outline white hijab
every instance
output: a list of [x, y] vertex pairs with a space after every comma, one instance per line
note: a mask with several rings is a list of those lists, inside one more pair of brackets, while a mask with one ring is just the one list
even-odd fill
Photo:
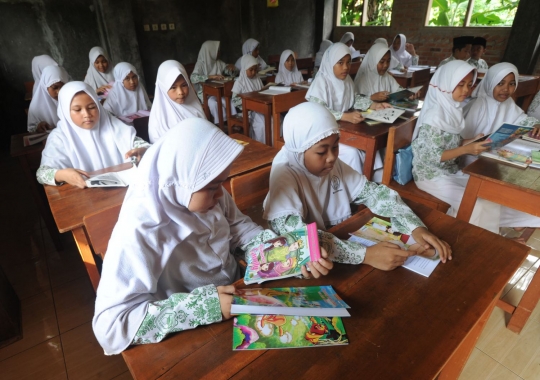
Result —
[[[242, 46], [242, 56], [248, 54], [252, 54], [253, 51], [260, 45], [258, 41], [252, 38], [247, 39]], [[264, 70], [268, 66], [264, 60], [262, 59], [260, 53], [257, 58], [258, 64], [260, 66], [260, 70]], [[242, 57], [241, 57], [236, 61], [235, 66], [236, 66], [238, 70], [241, 70], [241, 61]]]
[[[406, 36], [402, 34], [398, 34], [394, 39], [390, 48], [391, 53], [392, 57], [396, 58], [403, 66], [409, 66], [409, 63], [412, 58], [411, 54], [409, 53], [405, 50], [406, 46]], [[393, 47], [393, 43], [398, 36], [400, 39], [400, 43], [401, 41], [400, 48], [396, 51]]]
[[271, 171], [269, 192], [265, 200], [263, 217], [267, 220], [289, 215], [299, 215], [305, 223], [317, 223], [318, 229], [324, 230], [328, 227], [337, 224], [351, 216], [350, 204], [360, 192], [366, 182], [366, 178], [338, 159], [330, 173], [322, 177], [315, 176], [308, 171], [304, 162], [304, 152], [321, 140], [335, 134], [339, 134], [339, 128], [334, 117], [322, 104], [307, 102], [291, 108], [285, 118], [283, 128], [285, 144], [276, 157]]
[[[129, 161], [123, 157], [132, 148], [136, 133], [133, 127], [128, 126], [106, 112], [101, 105], [94, 90], [86, 83], [76, 81], [65, 84], [60, 91], [58, 103], [58, 113], [59, 121], [56, 128], [51, 132], [42, 155], [41, 166], [47, 166], [60, 169], [69, 168], [74, 168], [86, 171], [94, 171]], [[92, 129], [87, 130], [77, 126], [72, 120], [70, 114], [70, 107], [72, 100], [76, 94], [85, 91], [95, 102], [99, 111], [99, 119]]]
[[[95, 90], [102, 86], [114, 81], [113, 69], [113, 65], [107, 54], [103, 48], [96, 46], [91, 49], [89, 53], [89, 66], [84, 82], [88, 84]], [[95, 68], [94, 63], [99, 56], [103, 56], [107, 60], [109, 65], [107, 72], [103, 73], [100, 72]]]
[[223, 189], [223, 195], [213, 209], [205, 213], [190, 212], [188, 207], [192, 194], [207, 185], [227, 168], [244, 148], [205, 119], [190, 119], [182, 121], [147, 151], [138, 168], [138, 180], [129, 187], [109, 243], [103, 266], [102, 277], [98, 288], [93, 326], [97, 338], [107, 354], [114, 354], [123, 350], [131, 343], [145, 316], [148, 303], [166, 299], [173, 294], [190, 292], [196, 288], [211, 284], [218, 286], [230, 284], [240, 277], [236, 262], [231, 253], [239, 246], [245, 244], [263, 230], [237, 209], [230, 195]]
[[140, 110], [148, 110], [151, 106], [151, 104], [147, 94], [143, 86], [140, 82], [134, 92], [125, 88], [123, 82], [129, 73], [132, 72], [136, 75], [139, 76], [137, 71], [134, 66], [126, 62], [121, 62], [116, 65], [113, 72], [115, 78], [115, 82], [108, 94], [107, 99], [104, 104], [104, 108], [109, 111], [114, 115], [119, 116], [126, 116], [131, 115]]
[[293, 83], [299, 83], [304, 80], [302, 74], [298, 69], [296, 63], [296, 58], [294, 67], [292, 71], [290, 71], [285, 67], [285, 63], [288, 58], [292, 55], [294, 59], [294, 52], [291, 50], [286, 50], [282, 52], [280, 57], [279, 70], [275, 80], [276, 83], [282, 83], [287, 86]]
[[33, 95], [34, 97], [38, 87], [43, 70], [48, 66], [58, 66], [58, 64], [53, 58], [48, 55], [42, 55], [32, 58], [32, 73], [34, 80]]
[[313, 96], [325, 102], [330, 109], [339, 112], [344, 112], [353, 107], [355, 94], [354, 83], [348, 75], [345, 80], [341, 80], [334, 75], [333, 68], [336, 63], [346, 55], [350, 54], [348, 47], [342, 43], [334, 43], [324, 54], [320, 68], [309, 89], [306, 95], [306, 100]]
[[28, 128], [33, 127], [43, 121], [47, 122], [51, 126], [55, 127], [59, 119], [57, 113], [58, 101], [52, 98], [49, 94], [47, 88], [58, 82], [68, 83], [69, 79], [69, 75], [62, 67], [56, 66], [47, 66], [42, 71], [40, 80], [34, 87], [35, 92], [29, 107], [28, 116]]
[[[390, 69], [398, 68], [398, 67], [402, 66], [399, 60], [392, 55], [391, 56], [391, 60], [389, 68]], [[386, 39], [384, 38], [378, 38], [372, 43], [375, 44], [383, 44], [387, 47], [388, 47], [388, 43]]]
[[415, 130], [413, 136], [414, 140], [417, 136], [420, 128], [423, 124], [427, 124], [435, 128], [454, 134], [459, 134], [465, 126], [461, 102], [454, 101], [451, 94], [462, 79], [474, 70], [473, 80], [473, 84], [476, 78], [476, 69], [465, 61], [456, 60], [439, 67], [431, 79], [423, 107], [417, 121]]
[[355, 38], [353, 33], [351, 32], [347, 32], [341, 37], [340, 41], [341, 43], [346, 44], [348, 42], [352, 40], [354, 44], [354, 42]]
[[502, 103], [493, 98], [493, 90], [502, 79], [511, 73], [514, 74], [516, 82], [516, 90], [518, 83], [518, 72], [517, 67], [510, 63], [504, 62], [492, 66], [487, 72], [485, 76], [472, 94], [473, 99], [464, 107], [463, 112], [465, 120], [465, 127], [461, 133], [462, 137], [466, 139], [472, 138], [481, 133], [488, 134], [493, 132], [505, 122], [513, 124], [518, 123], [527, 117], [523, 110], [515, 104], [514, 100], [510, 97]]
[[[173, 60], [169, 60], [162, 63], [159, 68], [157, 75], [155, 96], [149, 120], [149, 138], [151, 143], [155, 142], [173, 126], [177, 125], [180, 121], [190, 118], [199, 118], [206, 119], [206, 117], [196, 92], [183, 65]], [[176, 80], [179, 75], [182, 75], [188, 84], [189, 88], [189, 92], [184, 104], [179, 104], [170, 99], [167, 93]]]
[[319, 50], [316, 54], [314, 66], [316, 67], [320, 67], [321, 65], [323, 56], [326, 51], [333, 43], [332, 41], [326, 39], [321, 42]]
[[212, 75], [221, 75], [223, 70], [225, 69], [225, 63], [217, 59], [217, 57], [220, 45], [220, 41], [205, 41], [202, 45], [198, 55], [197, 61], [194, 69], [194, 73], [207, 76]]
[[242, 57], [241, 64], [241, 70], [239, 76], [234, 83], [232, 90], [233, 93], [238, 94], [250, 92], [257, 91], [261, 90], [263, 86], [261, 79], [257, 76], [251, 79], [247, 75], [246, 70], [255, 65], [257, 65], [257, 59], [250, 54], [246, 54]]
[[377, 64], [389, 50], [387, 46], [381, 43], [375, 43], [369, 50], [363, 60], [354, 81], [356, 92], [369, 97], [375, 93], [383, 91], [396, 92], [400, 87], [396, 80], [386, 71], [384, 75], [380, 75], [377, 70]]

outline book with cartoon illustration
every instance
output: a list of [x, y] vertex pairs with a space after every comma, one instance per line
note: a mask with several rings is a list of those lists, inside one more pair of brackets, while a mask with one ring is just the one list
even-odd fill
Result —
[[399, 246], [403, 249], [417, 252], [417, 255], [408, 257], [403, 266], [408, 269], [424, 276], [429, 277], [439, 263], [440, 259], [438, 253], [433, 249], [423, 250], [423, 248], [412, 236], [395, 231], [392, 227], [390, 222], [381, 219], [374, 216], [372, 219], [357, 231], [353, 232], [349, 240], [362, 244], [368, 247], [381, 242], [390, 242]]
[[483, 146], [488, 147], [492, 150], [499, 148], [508, 144], [513, 141], [522, 136], [530, 133], [533, 129], [532, 127], [528, 127], [515, 125], [504, 123], [494, 132], [487, 137]]
[[301, 274], [301, 267], [311, 261], [317, 261], [320, 257], [320, 251], [317, 228], [315, 223], [311, 223], [302, 228], [264, 242], [253, 248], [246, 255], [247, 266], [244, 281], [246, 284], [261, 283], [265, 281], [289, 277], [296, 276]]
[[85, 181], [88, 188], [89, 187], [126, 187], [130, 185], [135, 180], [137, 173], [137, 166], [133, 165], [133, 167], [129, 169], [116, 172], [109, 172], [93, 176], [92, 176]]
[[231, 306], [231, 314], [274, 314], [304, 316], [327, 316], [331, 317], [336, 316], [345, 317], [350, 315], [346, 309], [349, 307], [337, 294], [331, 286], [312, 286], [308, 287], [297, 287], [236, 289]]
[[296, 348], [330, 346], [345, 345], [349, 343], [343, 323], [340, 317], [291, 316], [275, 315], [252, 315], [245, 314], [234, 317], [233, 329], [233, 350], [237, 351], [246, 350], [259, 350], [289, 348]]
[[365, 112], [362, 112], [362, 116], [368, 119], [377, 121], [385, 123], [394, 123], [396, 119], [402, 115], [406, 111], [404, 109], [390, 108], [378, 110], [369, 110]]

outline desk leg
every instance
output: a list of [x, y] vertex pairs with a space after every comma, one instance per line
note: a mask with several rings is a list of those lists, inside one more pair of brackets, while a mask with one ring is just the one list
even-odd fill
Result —
[[375, 158], [377, 153], [376, 146], [376, 141], [374, 138], [372, 143], [370, 142], [371, 147], [370, 145], [367, 150], [366, 148], [365, 160], [363, 170], [364, 174], [369, 181], [373, 178], [374, 170], [374, 166]]
[[203, 109], [207, 118], [207, 120], [210, 120], [211, 115], [210, 115], [208, 103], [208, 94], [204, 92], [204, 88], [203, 91]]
[[218, 120], [220, 129], [223, 131], [224, 122], [223, 117], [223, 116], [222, 97], [220, 92], [216, 97], [217, 101], [218, 115]]
[[100, 276], [95, 261], [92, 250], [89, 244], [83, 227], [79, 227], [71, 231], [73, 236], [76, 243], [85, 266], [91, 282], [95, 292], [99, 284]]
[[495, 306], [501, 295], [502, 291], [501, 290], [494, 298], [476, 324], [450, 358], [445, 365], [438, 376], [438, 380], [458, 379], [478, 340]]
[[465, 222], [469, 222], [477, 199], [477, 195], [480, 187], [482, 183], [482, 180], [474, 176], [470, 176], [457, 214], [456, 218]]
[[249, 129], [250, 131], [249, 120], [249, 115], [247, 107], [247, 103], [246, 99], [242, 99], [242, 104], [243, 122], [243, 126], [244, 134], [249, 137], [250, 136]]
[[[507, 328], [515, 333], [519, 334], [525, 325], [528, 319], [538, 303], [540, 296], [540, 276], [536, 272], [532, 280], [529, 285], [522, 298], [512, 315], [508, 323]], [[501, 300], [499, 303], [507, 303]]]
[[265, 121], [265, 141], [266, 145], [270, 146], [271, 148], [272, 144], [272, 104], [268, 104], [270, 105], [267, 105], [267, 109], [264, 115]]

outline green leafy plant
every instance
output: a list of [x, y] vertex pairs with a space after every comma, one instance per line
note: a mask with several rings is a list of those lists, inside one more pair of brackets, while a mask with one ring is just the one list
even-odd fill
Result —
[[364, 8], [364, 1], [367, 1], [367, 20], [365, 24], [367, 26], [389, 26], [391, 21], [391, 17], [393, 2], [393, 0], [342, 0], [342, 4], [340, 18], [340, 26], [360, 26], [362, 23], [362, 16]]
[[[520, 0], [432, 0], [431, 17], [429, 21], [429, 25], [436, 26], [511, 26]], [[469, 24], [465, 25], [468, 5], [472, 1], [474, 1]]]

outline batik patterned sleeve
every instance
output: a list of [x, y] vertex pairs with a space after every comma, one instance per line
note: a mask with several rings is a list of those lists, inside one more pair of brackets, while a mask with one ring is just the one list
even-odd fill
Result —
[[44, 184], [56, 186], [58, 185], [55, 180], [55, 175], [56, 173], [59, 169], [52, 168], [48, 166], [40, 166], [36, 173], [36, 176], [37, 180], [40, 184]]
[[231, 101], [234, 107], [238, 108], [238, 109], [242, 110], [242, 99], [236, 93], [232, 93], [232, 96]]
[[141, 138], [137, 136], [136, 136], [133, 143], [133, 148], [147, 148], [151, 147], [152, 144], [151, 144], [147, 142]]
[[397, 192], [384, 185], [379, 185], [373, 182], [367, 181], [365, 185], [358, 196], [354, 199], [353, 203], [358, 204], [362, 204], [366, 206], [375, 214], [386, 217], [390, 217], [392, 226], [398, 231], [405, 234], [411, 234], [414, 229], [425, 226], [422, 222], [406, 204], [401, 199]]
[[412, 66], [418, 66], [419, 61], [419, 57], [420, 56], [416, 55], [411, 58], [412, 64]]
[[355, 94], [355, 99], [353, 107], [354, 109], [364, 111], [368, 109], [370, 109], [369, 108], [373, 102], [369, 97], [363, 95], [357, 94], [356, 96]]
[[[351, 264], [361, 264], [364, 260], [366, 251], [366, 247], [361, 244], [349, 241], [343, 241], [339, 239], [332, 234], [325, 231], [318, 230], [319, 243], [327, 252], [331, 261], [340, 263]], [[279, 235], [302, 228], [305, 224], [300, 216], [296, 215], [289, 215], [287, 216], [280, 217], [269, 221], [272, 229]]]
[[208, 78], [208, 76], [195, 73], [192, 73], [190, 79], [193, 85], [194, 84], [205, 82]]
[[534, 112], [535, 112], [538, 107], [540, 104], [540, 90], [535, 96], [529, 107], [527, 112], [529, 115]]
[[343, 112], [334, 111], [334, 110], [328, 107], [327, 103], [320, 99], [316, 97], [312, 96], [310, 96], [309, 101], [312, 102], [321, 104], [329, 111], [330, 111], [335, 118], [337, 120], [341, 120], [342, 116], [343, 116]]
[[529, 116], [527, 117], [518, 123], [518, 125], [523, 126], [529, 127], [533, 127], [537, 124], [540, 124], [540, 122], [537, 118]]
[[147, 312], [131, 344], [138, 344], [157, 343], [164, 339], [168, 334], [194, 328], [201, 325], [206, 325], [217, 322], [222, 320], [221, 308], [219, 299], [217, 289], [214, 285], [208, 285], [194, 289], [191, 293], [177, 293], [173, 294], [167, 299], [148, 303]]

